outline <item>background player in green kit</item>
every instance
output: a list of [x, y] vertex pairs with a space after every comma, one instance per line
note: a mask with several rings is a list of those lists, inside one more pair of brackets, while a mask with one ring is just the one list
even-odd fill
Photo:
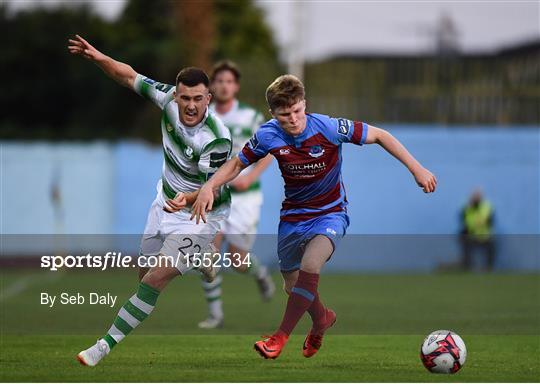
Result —
[[[230, 194], [227, 187], [215, 191], [219, 206], [212, 216], [199, 228], [189, 220], [190, 213], [187, 207], [195, 200], [198, 188], [229, 158], [232, 144], [229, 131], [221, 121], [208, 110], [211, 95], [209, 91], [209, 80], [204, 71], [192, 67], [181, 70], [177, 76], [176, 86], [160, 83], [135, 72], [133, 68], [101, 53], [79, 35], [69, 41], [68, 49], [70, 53], [81, 56], [93, 62], [115, 81], [156, 104], [162, 111], [161, 124], [164, 158], [162, 176], [157, 185], [157, 195], [150, 209], [141, 245], [141, 256], [170, 255], [174, 257], [188, 254], [212, 252], [211, 243], [220, 228], [220, 222], [228, 216], [230, 207]], [[95, 366], [118, 343], [151, 314], [160, 293], [172, 279], [192, 269], [194, 263], [190, 263], [184, 258], [175, 258], [176, 264], [152, 267], [142, 278], [136, 293], [123, 305], [108, 332], [92, 346], [76, 355], [83, 365]], [[213, 280], [215, 273], [210, 262], [208, 267], [199, 269], [208, 280]]]
[[[258, 176], [268, 167], [272, 160], [271, 155], [247, 168], [234, 180], [229, 184], [232, 193], [231, 212], [228, 218], [222, 222], [222, 232], [216, 236], [214, 243], [219, 250], [223, 239], [228, 243], [228, 252], [234, 255], [241, 255], [231, 264], [237, 272], [250, 274], [255, 278], [263, 300], [270, 300], [275, 292], [275, 285], [265, 266], [261, 265], [256, 255], [250, 251], [254, 243], [263, 199]], [[240, 72], [235, 63], [225, 60], [215, 64], [210, 79], [213, 98], [210, 108], [223, 122], [230, 130], [233, 142], [232, 151], [232, 156], [236, 155], [249, 140], [264, 121], [263, 115], [253, 108], [239, 101], [236, 97], [240, 88]], [[199, 323], [199, 327], [207, 329], [222, 327], [224, 315], [222, 307], [221, 290], [222, 275], [218, 275], [212, 282], [203, 281], [203, 287], [208, 305], [209, 317]]]

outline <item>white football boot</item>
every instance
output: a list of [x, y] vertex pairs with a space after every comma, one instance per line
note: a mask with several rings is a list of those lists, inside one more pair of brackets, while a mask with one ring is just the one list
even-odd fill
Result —
[[101, 359], [110, 353], [110, 348], [106, 341], [100, 338], [96, 343], [96, 344], [89, 348], [80, 352], [77, 356], [77, 358], [81, 364], [88, 366], [94, 366], [98, 364]]
[[208, 318], [198, 323], [198, 327], [202, 329], [213, 329], [222, 328], [224, 323], [224, 322], [223, 318], [218, 318], [211, 316], [208, 317]]

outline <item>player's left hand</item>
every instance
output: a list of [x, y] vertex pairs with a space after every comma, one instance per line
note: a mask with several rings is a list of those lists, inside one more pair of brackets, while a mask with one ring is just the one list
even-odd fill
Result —
[[431, 193], [435, 191], [437, 183], [436, 177], [428, 169], [421, 167], [419, 169], [414, 171], [413, 175], [419, 187], [423, 189], [424, 193]]
[[192, 204], [192, 214], [190, 220], [196, 219], [196, 224], [199, 224], [201, 218], [203, 222], [206, 223], [206, 212], [210, 211], [212, 208], [214, 200], [214, 193], [212, 189], [208, 184], [204, 184], [199, 191], [196, 201]]
[[247, 175], [241, 175], [236, 178], [230, 183], [229, 183], [236, 191], [241, 192], [248, 190], [252, 183], [252, 182], [251, 178]]
[[176, 212], [182, 209], [186, 206], [187, 203], [185, 195], [183, 192], [178, 192], [174, 199], [171, 199], [167, 200], [163, 209], [167, 212], [172, 213]]

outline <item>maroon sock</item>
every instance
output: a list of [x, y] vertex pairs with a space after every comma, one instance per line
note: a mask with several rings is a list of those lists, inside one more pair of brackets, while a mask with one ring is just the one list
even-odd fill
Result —
[[312, 319], [313, 325], [313, 329], [316, 330], [321, 328], [325, 325], [326, 315], [326, 309], [320, 300], [319, 296], [317, 291], [317, 294], [311, 306], [307, 310]]
[[281, 324], [279, 330], [288, 335], [291, 333], [304, 313], [311, 307], [315, 299], [318, 295], [317, 290], [319, 274], [310, 273], [300, 270], [299, 273], [298, 279], [289, 296], [285, 313]]

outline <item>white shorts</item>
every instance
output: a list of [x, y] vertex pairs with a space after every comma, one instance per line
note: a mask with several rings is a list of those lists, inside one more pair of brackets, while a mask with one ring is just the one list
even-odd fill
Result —
[[[140, 255], [149, 256], [165, 255], [175, 257], [181, 252], [185, 254], [203, 253], [211, 250], [211, 244], [220, 229], [220, 224], [221, 220], [212, 219], [208, 219], [207, 223], [201, 222], [197, 225], [194, 219], [192, 222], [188, 213], [181, 211], [173, 213], [164, 212], [160, 198], [158, 196], [154, 201], [150, 209], [140, 247]], [[144, 260], [140, 260], [139, 266], [145, 267]]]
[[247, 251], [251, 249], [255, 241], [258, 223], [260, 218], [260, 212], [263, 201], [262, 191], [251, 191], [242, 193], [232, 193], [231, 209], [229, 217], [223, 221], [221, 230], [224, 234], [225, 240], [236, 247]]

